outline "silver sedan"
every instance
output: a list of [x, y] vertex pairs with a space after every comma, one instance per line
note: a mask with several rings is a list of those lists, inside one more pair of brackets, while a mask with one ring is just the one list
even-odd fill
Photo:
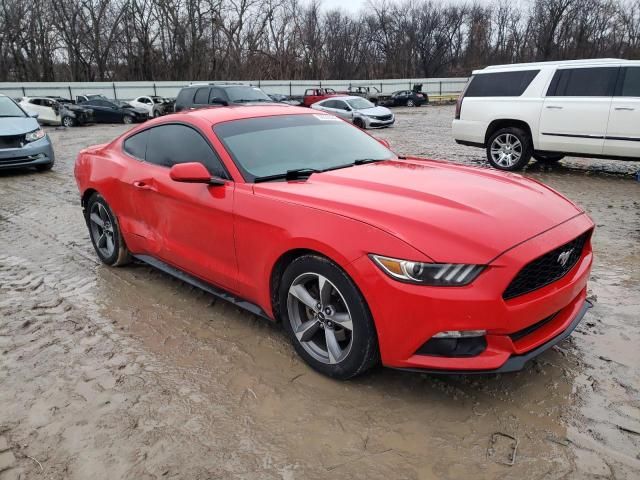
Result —
[[333, 114], [348, 121], [361, 128], [378, 128], [387, 127], [393, 125], [395, 121], [395, 117], [391, 111], [385, 107], [375, 105], [362, 97], [354, 96], [335, 97], [335, 96], [323, 100], [311, 105], [311, 108]]

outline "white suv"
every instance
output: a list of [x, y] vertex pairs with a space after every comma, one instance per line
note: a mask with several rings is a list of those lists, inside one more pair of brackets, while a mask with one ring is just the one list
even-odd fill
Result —
[[486, 148], [488, 162], [496, 168], [504, 170], [518, 170], [524, 168], [532, 156], [539, 161], [558, 161], [566, 155], [634, 160], [640, 160], [640, 62], [615, 59], [588, 60], [534, 63], [493, 66], [475, 71], [457, 102], [455, 119], [452, 126], [454, 139], [460, 144]]

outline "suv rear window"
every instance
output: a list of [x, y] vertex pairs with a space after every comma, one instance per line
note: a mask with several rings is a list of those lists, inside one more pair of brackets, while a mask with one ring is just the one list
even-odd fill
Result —
[[477, 74], [472, 80], [466, 92], [465, 97], [514, 97], [521, 96], [533, 80], [538, 74], [540, 70], [523, 70], [519, 71], [488, 73]]
[[613, 96], [618, 73], [620, 67], [600, 67], [596, 68], [584, 68], [564, 69], [556, 71], [546, 96], [565, 96], [572, 97], [577, 96], [582, 97]]

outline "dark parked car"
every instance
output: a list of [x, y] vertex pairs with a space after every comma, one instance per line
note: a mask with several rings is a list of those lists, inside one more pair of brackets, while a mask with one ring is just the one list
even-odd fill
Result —
[[145, 121], [149, 118], [147, 110], [135, 108], [124, 102], [116, 102], [99, 98], [95, 98], [79, 103], [83, 106], [90, 107], [93, 111], [95, 121], [99, 123], [122, 123], [129, 124], [135, 122], [141, 122]]
[[399, 91], [393, 92], [389, 98], [379, 103], [385, 106], [399, 106], [418, 107], [428, 102], [428, 97], [424, 94], [420, 92], [409, 90], [403, 90]]
[[273, 100], [263, 92], [260, 88], [247, 85], [233, 84], [195, 84], [181, 89], [175, 102], [175, 111], [178, 112], [183, 110], [213, 106], [226, 106], [232, 104], [239, 104], [244, 105], [273, 103]]
[[52, 145], [48, 137], [36, 120], [37, 115], [28, 115], [13, 99], [0, 94], [0, 168], [35, 167], [38, 171], [51, 170], [55, 160]]

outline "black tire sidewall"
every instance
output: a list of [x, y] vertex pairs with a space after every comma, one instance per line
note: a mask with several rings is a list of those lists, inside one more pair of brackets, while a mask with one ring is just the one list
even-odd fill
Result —
[[[378, 344], [376, 330], [370, 313], [364, 298], [348, 275], [339, 267], [328, 259], [317, 255], [305, 255], [294, 260], [284, 271], [278, 294], [279, 300], [279, 313], [285, 330], [298, 354], [315, 370], [333, 378], [345, 380], [361, 374], [379, 362]], [[320, 362], [307, 353], [295, 336], [288, 314], [287, 307], [288, 292], [291, 285], [298, 276], [305, 273], [318, 273], [329, 279], [340, 291], [348, 305], [353, 323], [353, 342], [348, 356], [340, 363], [331, 365]]]
[[355, 126], [361, 129], [365, 129], [365, 124], [363, 120], [359, 118], [355, 118], [353, 123], [354, 123]]
[[[491, 166], [499, 170], [508, 171], [519, 171], [526, 167], [531, 159], [533, 153], [532, 142], [529, 134], [520, 128], [514, 127], [506, 127], [498, 130], [492, 134], [487, 143], [486, 152], [487, 159]], [[520, 159], [513, 165], [509, 167], [504, 167], [495, 163], [491, 155], [491, 146], [496, 138], [501, 135], [508, 133], [516, 136], [522, 145], [522, 154]]]
[[[121, 264], [123, 259], [128, 256], [128, 252], [122, 238], [118, 220], [106, 201], [99, 193], [94, 193], [87, 202], [85, 210], [85, 219], [89, 229], [89, 233], [93, 247], [101, 261], [106, 265], [115, 266]], [[111, 217], [114, 230], [114, 242], [115, 246], [114, 251], [108, 258], [104, 256], [97, 246], [91, 230], [90, 219], [89, 219], [92, 207], [97, 203], [102, 204]]]

